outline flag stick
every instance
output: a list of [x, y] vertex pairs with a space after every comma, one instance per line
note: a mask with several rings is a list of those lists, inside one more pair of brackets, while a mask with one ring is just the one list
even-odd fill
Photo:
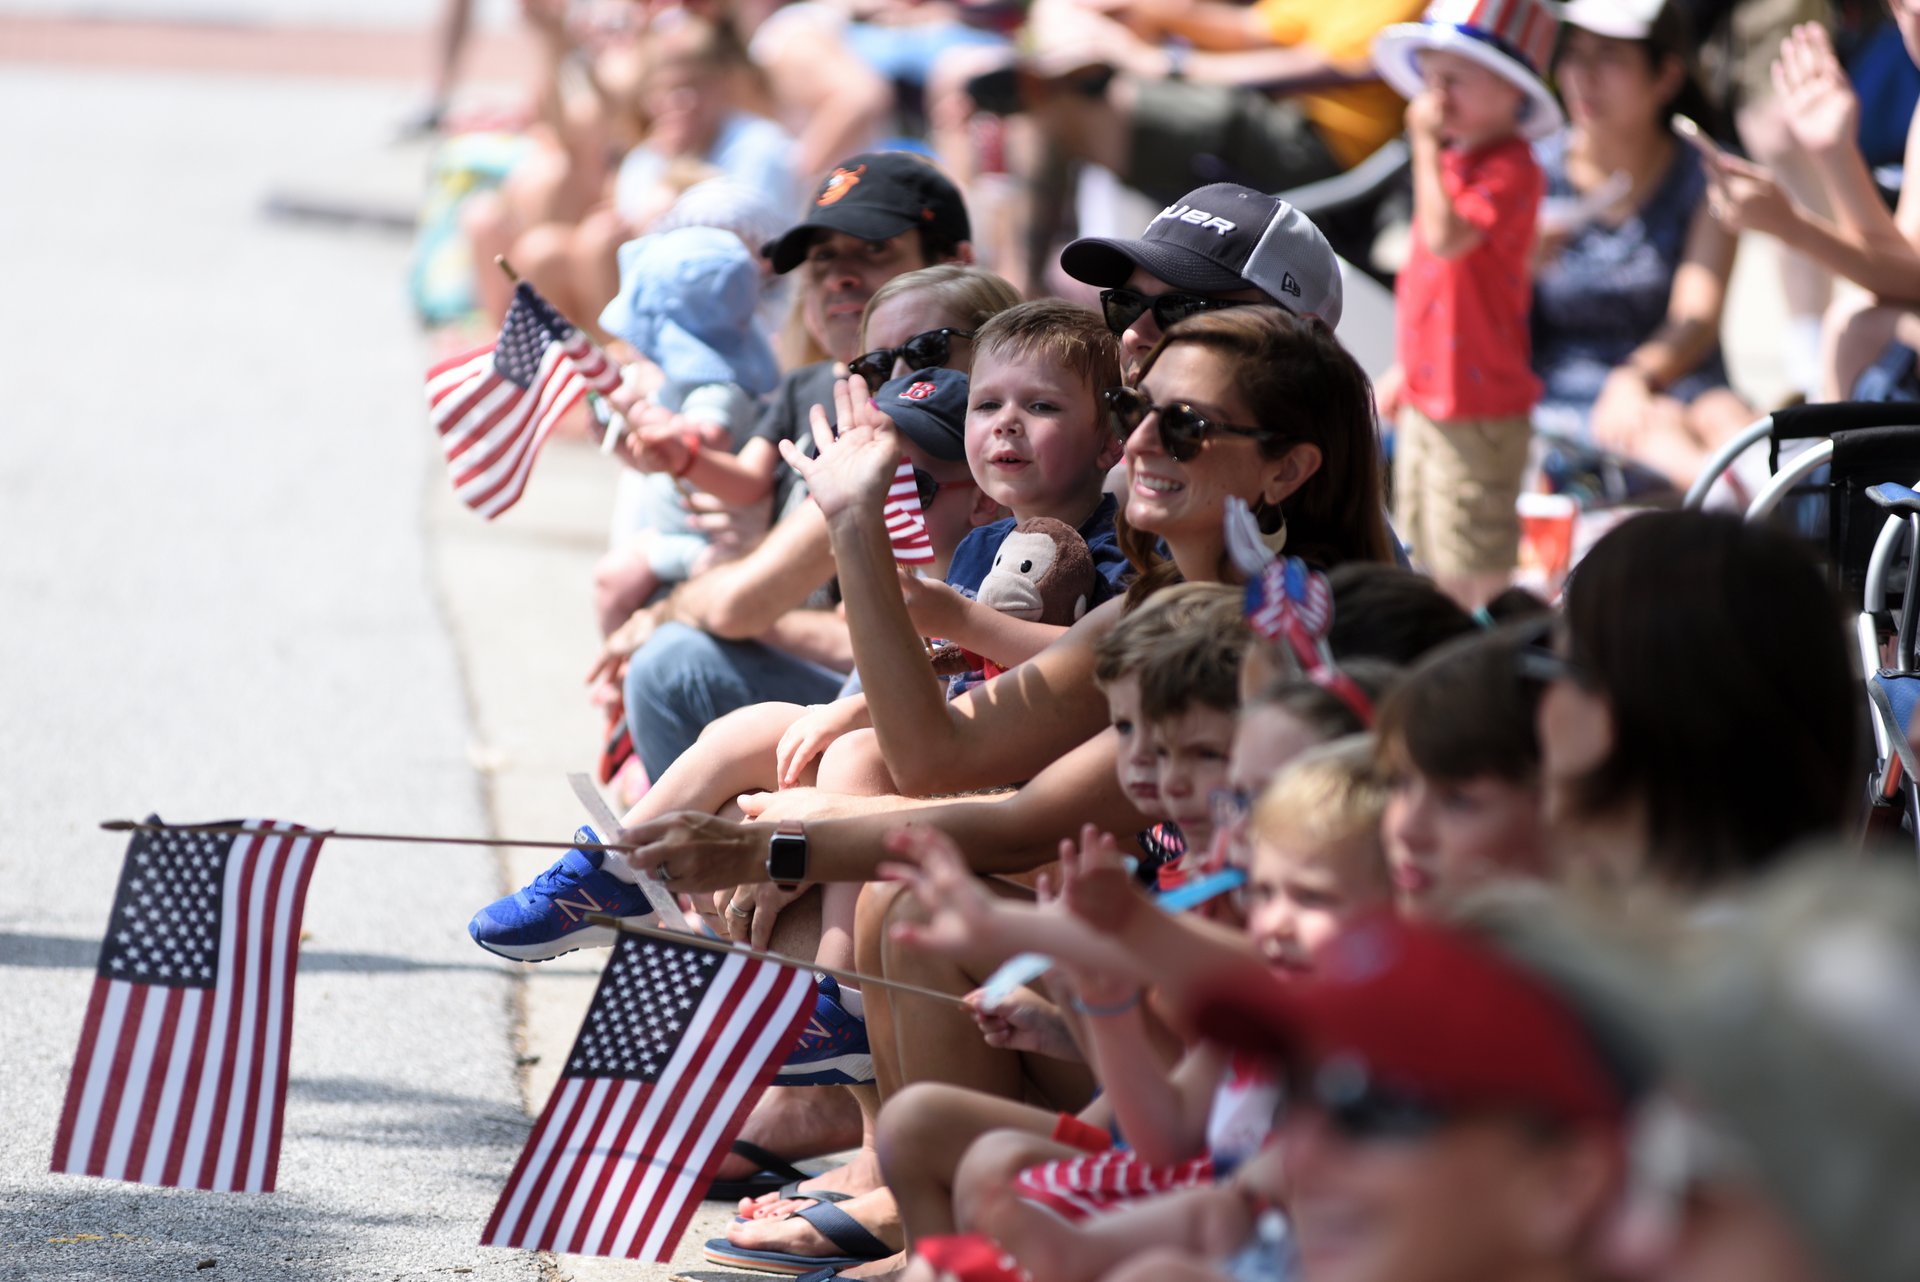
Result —
[[508, 262], [503, 255], [495, 255], [494, 262], [511, 282], [517, 285], [521, 278]]
[[581, 919], [588, 923], [612, 928], [619, 932], [641, 935], [718, 952], [744, 956], [786, 967], [820, 972], [861, 987], [875, 986], [922, 997], [965, 1009], [971, 1010], [963, 1000], [955, 995], [908, 983], [831, 967], [733, 943], [628, 924], [615, 917], [598, 914], [587, 914]]
[[[416, 844], [526, 847], [530, 848], [599, 850], [631, 852], [639, 846], [591, 842], [475, 837], [453, 837], [346, 831], [326, 829], [305, 829], [301, 835], [323, 840], [361, 840]], [[235, 824], [178, 824], [117, 819], [104, 821], [99, 825], [103, 830], [113, 832], [170, 832], [224, 835], [250, 834], [258, 830]]]

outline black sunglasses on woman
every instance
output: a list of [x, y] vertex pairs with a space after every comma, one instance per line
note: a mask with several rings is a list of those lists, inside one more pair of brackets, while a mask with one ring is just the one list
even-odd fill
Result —
[[1176, 461], [1184, 463], [1192, 460], [1198, 453], [1205, 438], [1215, 432], [1251, 437], [1268, 435], [1262, 429], [1228, 423], [1208, 416], [1186, 402], [1172, 402], [1158, 406], [1140, 389], [1125, 386], [1103, 390], [1102, 396], [1113, 418], [1116, 436], [1124, 442], [1150, 414], [1157, 414], [1159, 435], [1166, 453]]

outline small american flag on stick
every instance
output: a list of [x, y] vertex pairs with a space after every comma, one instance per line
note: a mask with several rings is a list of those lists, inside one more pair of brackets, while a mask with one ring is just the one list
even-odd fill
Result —
[[577, 402], [588, 387], [606, 394], [618, 387], [621, 377], [604, 353], [525, 282], [520, 282], [497, 342], [438, 364], [427, 373], [428, 417], [440, 440], [456, 495], [468, 506], [489, 520], [512, 506], [521, 496], [537, 453], [554, 426]]
[[222, 1191], [269, 1192], [275, 1188], [293, 1013], [293, 995], [304, 895], [322, 839], [294, 825], [250, 819], [229, 825], [246, 831], [219, 835], [162, 831], [136, 833], [127, 851], [56, 1139], [51, 1170], [149, 1184]]
[[608, 962], [569, 1060], [482, 1234], [482, 1244], [665, 1262], [752, 1106], [795, 1041], [814, 1005], [811, 973], [744, 956], [629, 934], [622, 937]]
[[906, 565], [932, 564], [935, 558], [912, 464], [904, 455], [898, 466], [883, 509], [890, 542], [897, 562]]

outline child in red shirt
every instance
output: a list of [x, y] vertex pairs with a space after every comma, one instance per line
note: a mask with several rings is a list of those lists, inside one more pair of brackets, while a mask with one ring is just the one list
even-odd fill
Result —
[[1395, 515], [1400, 532], [1438, 584], [1467, 608], [1477, 608], [1506, 587], [1520, 545], [1517, 499], [1531, 439], [1530, 414], [1541, 387], [1529, 364], [1530, 257], [1545, 180], [1527, 142], [1561, 126], [1561, 110], [1535, 69], [1546, 64], [1559, 22], [1544, 0], [1436, 0], [1421, 23], [1389, 26], [1374, 43], [1374, 59], [1383, 77], [1410, 99], [1405, 118], [1415, 182], [1412, 251], [1397, 281], [1398, 366], [1381, 380], [1382, 412], [1396, 414]]

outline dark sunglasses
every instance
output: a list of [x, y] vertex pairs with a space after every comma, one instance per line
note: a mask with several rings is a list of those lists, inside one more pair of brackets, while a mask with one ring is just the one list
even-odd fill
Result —
[[912, 473], [919, 501], [923, 510], [929, 507], [943, 488], [970, 488], [976, 483], [969, 479], [955, 479], [943, 483], [918, 467], [912, 467]]
[[1339, 1136], [1353, 1142], [1411, 1142], [1430, 1138], [1455, 1119], [1455, 1112], [1374, 1081], [1361, 1066], [1350, 1060], [1337, 1058], [1325, 1061], [1310, 1072], [1298, 1069], [1288, 1073], [1287, 1098], [1291, 1107], [1316, 1110]]
[[1102, 395], [1113, 417], [1115, 434], [1123, 441], [1132, 435], [1149, 414], [1157, 414], [1160, 439], [1167, 454], [1178, 462], [1188, 462], [1197, 455], [1205, 438], [1216, 431], [1255, 438], [1267, 435], [1261, 429], [1222, 422], [1208, 417], [1184, 401], [1157, 406], [1140, 389], [1129, 387], [1105, 389]]
[[951, 341], [956, 338], [972, 339], [973, 333], [949, 328], [942, 328], [914, 335], [897, 347], [873, 350], [856, 357], [847, 364], [850, 373], [860, 375], [867, 383], [871, 392], [890, 379], [896, 360], [904, 358], [910, 369], [917, 370], [945, 366], [951, 353]]
[[1182, 292], [1171, 292], [1150, 296], [1128, 288], [1114, 288], [1100, 291], [1100, 304], [1106, 324], [1116, 336], [1121, 335], [1145, 313], [1151, 310], [1156, 323], [1163, 332], [1179, 321], [1197, 314], [1248, 305], [1243, 302], [1216, 299]]

